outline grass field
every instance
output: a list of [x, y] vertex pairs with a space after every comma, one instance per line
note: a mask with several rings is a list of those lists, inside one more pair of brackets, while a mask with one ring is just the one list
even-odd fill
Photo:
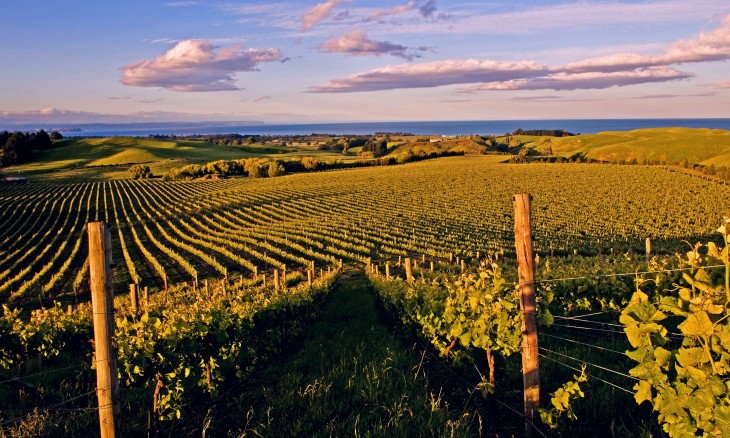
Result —
[[691, 163], [703, 165], [730, 166], [730, 131], [705, 129], [681, 128], [653, 128], [622, 132], [606, 132], [558, 138], [529, 136], [513, 136], [514, 140], [544, 153], [548, 148], [552, 149], [553, 154], [568, 157], [581, 152], [591, 159], [614, 162], [635, 160], [641, 164], [644, 160], [662, 162], [669, 164], [681, 162], [686, 159]]

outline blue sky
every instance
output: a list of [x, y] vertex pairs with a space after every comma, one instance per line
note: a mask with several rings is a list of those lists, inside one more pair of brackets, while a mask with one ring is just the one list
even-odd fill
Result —
[[0, 30], [0, 124], [219, 120], [294, 123], [349, 121], [592, 118], [730, 117], [730, 3], [726, 0], [589, 1], [462, 1], [426, 0], [368, 1], [348, 0], [304, 1], [131, 1], [119, 2], [38, 0], [30, 2], [5, 2]]

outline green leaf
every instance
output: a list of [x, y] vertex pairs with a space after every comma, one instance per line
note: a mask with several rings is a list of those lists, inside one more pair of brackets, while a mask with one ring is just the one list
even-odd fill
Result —
[[707, 336], [712, 334], [714, 327], [707, 313], [703, 311], [699, 311], [689, 315], [685, 321], [681, 324], [678, 327], [684, 335], [691, 336]]

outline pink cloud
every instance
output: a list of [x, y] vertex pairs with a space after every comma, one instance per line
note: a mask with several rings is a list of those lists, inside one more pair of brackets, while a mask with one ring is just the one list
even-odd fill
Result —
[[416, 6], [416, 2], [412, 0], [406, 4], [397, 6], [387, 9], [381, 9], [377, 10], [370, 15], [365, 21], [379, 21], [386, 17], [396, 15], [413, 10]]
[[663, 82], [694, 77], [692, 73], [681, 72], [668, 67], [649, 67], [649, 68], [617, 72], [595, 72], [573, 73], [561, 72], [533, 78], [522, 78], [511, 80], [478, 84], [464, 89], [463, 92], [469, 92], [487, 90], [557, 90], [600, 89], [655, 82]]
[[310, 88], [310, 92], [319, 93], [329, 93], [385, 90], [405, 88], [415, 88], [434, 87], [455, 84], [464, 84], [497, 81], [505, 81], [513, 79], [542, 75], [548, 73], [548, 68], [536, 62], [528, 61], [501, 61], [470, 59], [461, 60], [457, 59], [419, 63], [410, 63], [386, 67], [352, 75], [345, 78], [336, 79], [324, 84]]
[[361, 30], [355, 30], [338, 38], [334, 37], [327, 40], [320, 44], [319, 48], [322, 52], [337, 53], [344, 53], [356, 56], [366, 56], [371, 55], [378, 56], [387, 54], [411, 60], [418, 55], [408, 53], [408, 47], [388, 42], [380, 42], [369, 39], [365, 31]]
[[153, 59], [140, 61], [122, 67], [121, 84], [145, 87], [159, 87], [175, 91], [215, 91], [238, 90], [233, 75], [238, 72], [255, 71], [258, 63], [282, 60], [281, 50], [275, 48], [257, 49], [245, 49], [237, 45], [219, 48], [209, 41], [199, 40], [185, 40], [178, 43], [164, 54]]
[[730, 80], [726, 81], [723, 81], [712, 84], [709, 85], [720, 89], [730, 89]]
[[727, 15], [717, 28], [691, 39], [678, 41], [672, 44], [660, 55], [647, 55], [631, 53], [620, 53], [581, 61], [562, 66], [548, 67], [535, 62], [525, 61], [517, 63], [492, 60], [453, 60], [391, 66], [355, 74], [344, 78], [339, 78], [311, 88], [311, 92], [329, 93], [384, 90], [402, 88], [433, 87], [456, 84], [477, 84], [466, 88], [461, 92], [471, 92], [479, 90], [560, 90], [597, 89], [655, 82], [663, 82], [691, 78], [694, 74], [675, 70], [670, 66], [676, 64], [730, 60], [730, 15]]
[[700, 33], [695, 39], [681, 40], [670, 45], [662, 55], [654, 56], [628, 53], [622, 54], [615, 54], [586, 60], [566, 65], [560, 69], [573, 72], [610, 72], [657, 66], [666, 66], [674, 64], [730, 60], [730, 14], [722, 20], [719, 27], [708, 33]]
[[719, 27], [713, 31], [708, 33], [702, 33], [695, 39], [677, 41], [667, 49], [665, 57], [672, 61], [672, 63], [695, 62], [725, 60], [730, 59], [730, 15], [726, 15], [722, 21]]
[[304, 32], [317, 25], [329, 16], [332, 9], [347, 0], [328, 0], [324, 2], [316, 5], [303, 14], [302, 20], [301, 31]]

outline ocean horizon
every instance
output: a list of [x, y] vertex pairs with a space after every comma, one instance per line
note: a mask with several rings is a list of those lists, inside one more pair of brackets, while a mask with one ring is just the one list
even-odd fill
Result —
[[359, 122], [350, 122], [298, 124], [271, 124], [243, 122], [175, 122], [68, 124], [31, 124], [0, 126], [0, 130], [16, 130], [29, 131], [43, 129], [49, 131], [58, 130], [68, 137], [87, 137], [128, 136], [146, 137], [153, 135], [173, 135], [178, 136], [228, 134], [255, 135], [299, 135], [320, 134], [343, 135], [372, 135], [376, 133], [404, 133], [418, 135], [500, 135], [520, 129], [528, 130], [547, 129], [562, 129], [575, 134], [589, 134], [607, 131], [626, 131], [647, 128], [681, 127], [719, 129], [730, 130], [730, 118], [685, 118], [681, 119], [585, 119], [445, 121]]

